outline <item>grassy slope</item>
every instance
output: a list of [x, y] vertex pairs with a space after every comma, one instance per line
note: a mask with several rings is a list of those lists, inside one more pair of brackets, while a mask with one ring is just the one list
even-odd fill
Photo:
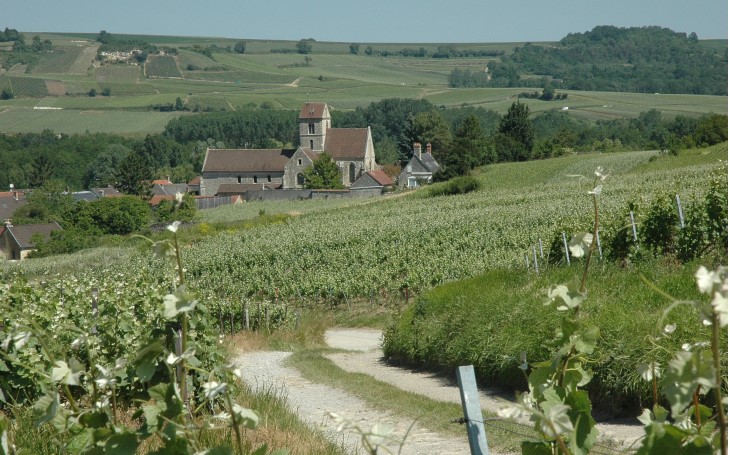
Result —
[[[271, 53], [271, 49], [294, 48], [297, 42], [247, 40], [247, 54], [215, 54], [215, 61], [182, 49], [177, 61], [185, 79], [148, 79], [133, 69], [124, 71], [115, 66], [81, 71], [74, 56], [83, 54], [80, 49], [97, 47], [92, 34], [41, 34], [42, 38], [51, 38], [59, 52], [42, 57], [30, 73], [12, 73], [16, 77], [58, 81], [66, 86], [67, 96], [53, 97], [52, 105], [70, 110], [108, 109], [115, 110], [147, 110], [151, 104], [174, 103], [177, 97], [183, 97], [191, 106], [231, 109], [249, 103], [272, 102], [276, 108], [297, 109], [305, 101], [315, 99], [326, 101], [338, 109], [351, 109], [385, 98], [425, 98], [437, 105], [452, 107], [469, 104], [505, 112], [520, 91], [535, 89], [450, 89], [445, 78], [455, 66], [479, 71], [490, 58], [452, 59], [381, 58], [362, 55], [368, 43], [361, 43], [361, 55], [349, 54], [349, 43], [313, 43], [310, 66], [304, 66], [304, 55]], [[583, 118], [599, 119], [633, 116], [655, 107], [668, 115], [695, 115], [708, 112], [727, 113], [727, 97], [638, 94], [569, 91], [568, 100], [549, 102], [527, 100], [533, 112], [570, 106], [570, 113]], [[162, 118], [148, 112], [135, 112], [140, 120], [125, 122], [114, 116], [100, 120], [77, 116], [71, 124], [63, 114], [37, 121], [26, 106], [49, 105], [49, 99], [0, 101], [0, 113], [7, 106], [0, 118], [0, 131], [19, 132], [40, 131], [46, 127], [58, 132], [102, 131], [139, 134], [163, 130]], [[195, 44], [233, 46], [237, 40], [220, 38], [164, 37], [140, 37], [158, 45], [183, 47]], [[460, 49], [482, 49], [510, 51], [519, 43], [466, 43], [455, 45]], [[437, 43], [417, 44], [381, 43], [372, 45], [374, 49], [395, 51], [405, 48], [424, 47], [430, 51], [437, 50]], [[102, 101], [84, 96], [92, 87], [100, 91], [104, 87], [111, 88], [112, 96]], [[188, 63], [203, 67], [227, 66], [231, 71], [187, 71]], [[44, 95], [34, 88], [29, 94]]]

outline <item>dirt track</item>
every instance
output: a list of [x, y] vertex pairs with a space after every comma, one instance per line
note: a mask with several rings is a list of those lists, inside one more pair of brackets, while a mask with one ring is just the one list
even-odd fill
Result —
[[[358, 453], [359, 437], [352, 433], [339, 433], [335, 431], [337, 424], [326, 416], [327, 412], [332, 411], [357, 424], [364, 429], [368, 429], [377, 422], [388, 423], [396, 427], [395, 438], [402, 438], [412, 422], [394, 415], [371, 409], [363, 400], [337, 389], [308, 381], [301, 376], [297, 370], [283, 365], [290, 352], [253, 352], [239, 356], [234, 362], [244, 367], [244, 381], [256, 388], [268, 389], [273, 388], [282, 392], [304, 420], [316, 427], [322, 429], [329, 438], [345, 445], [351, 453]], [[331, 354], [327, 357], [345, 371], [363, 373], [407, 391], [424, 394], [435, 400], [460, 403], [459, 391], [453, 381], [428, 373], [415, 372], [391, 366], [383, 362], [380, 347], [381, 331], [369, 329], [333, 329], [326, 333], [326, 342], [330, 347], [346, 350], [350, 352]], [[409, 433], [402, 454], [469, 454], [467, 438], [454, 438], [433, 433], [417, 425]], [[637, 423], [623, 421], [598, 424], [601, 436], [613, 439], [622, 447], [626, 447], [643, 435], [643, 428]], [[481, 390], [480, 403], [483, 409], [494, 412], [497, 408], [500, 399], [509, 398], [492, 391]]]

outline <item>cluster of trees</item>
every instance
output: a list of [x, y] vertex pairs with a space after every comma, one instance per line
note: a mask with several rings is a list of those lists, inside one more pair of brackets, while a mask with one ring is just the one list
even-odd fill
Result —
[[138, 62], [142, 63], [146, 60], [148, 55], [155, 54], [158, 52], [158, 47], [143, 40], [135, 39], [122, 39], [102, 29], [96, 38], [97, 42], [101, 43], [97, 51], [97, 59], [102, 60], [102, 52], [128, 52], [134, 50], [139, 50], [139, 52], [135, 53], [134, 57]]
[[[16, 64], [33, 65], [38, 59], [37, 54], [41, 52], [53, 51], [53, 45], [51, 41], [47, 39], [43, 40], [37, 35], [33, 37], [31, 44], [27, 44], [24, 35], [15, 29], [10, 29], [6, 27], [4, 31], [0, 33], [0, 42], [13, 42], [12, 51], [4, 55], [2, 59], [2, 67], [8, 69]], [[11, 95], [8, 99], [12, 98], [12, 91], [8, 91], [5, 95]]]
[[489, 75], [468, 74], [465, 70], [453, 71], [449, 78], [450, 85], [456, 87], [499, 87], [536, 86], [540, 81], [519, 78], [518, 74], [535, 74], [551, 76], [555, 88], [652, 93], [677, 93], [727, 95], [728, 60], [727, 49], [724, 54], [707, 49], [700, 43], [696, 34], [677, 33], [665, 28], [649, 27], [618, 28], [611, 26], [599, 26], [588, 32], [569, 34], [555, 46], [545, 46], [528, 43], [515, 49], [511, 55], [502, 57], [500, 62], [489, 62]]
[[[478, 57], [496, 57], [504, 55], [504, 51], [498, 50], [474, 49], [459, 50], [453, 45], [442, 45], [437, 48], [437, 51], [432, 53], [423, 47], [417, 49], [411, 48], [404, 48], [396, 51], [382, 50], [375, 49], [371, 46], [366, 47], [364, 53], [369, 56], [378, 56], [387, 57], [392, 56], [426, 58], [424, 57], [441, 58], [455, 58]], [[359, 54], [360, 50], [360, 43], [350, 43], [349, 50], [351, 54]]]

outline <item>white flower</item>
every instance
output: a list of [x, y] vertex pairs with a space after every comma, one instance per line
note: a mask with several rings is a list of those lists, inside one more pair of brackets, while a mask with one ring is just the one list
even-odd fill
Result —
[[713, 289], [715, 284], [721, 282], [719, 277], [716, 272], [707, 270], [704, 266], [701, 266], [694, 275], [696, 279], [698, 288], [701, 292], [712, 296]]
[[588, 194], [591, 195], [595, 195], [597, 196], [601, 194], [602, 190], [602, 185], [599, 185], [595, 187], [593, 191], [589, 191]]
[[690, 351], [692, 347], [693, 346], [689, 343], [684, 343], [683, 345], [682, 343], [681, 349], [684, 351]]
[[670, 334], [674, 332], [676, 330], [677, 326], [676, 324], [669, 324], [664, 327], [664, 331], [666, 334]]
[[174, 221], [171, 225], [167, 226], [167, 230], [172, 231], [170, 232], [176, 233], [181, 223], [180, 221]]
[[603, 181], [607, 178], [609, 174], [608, 172], [604, 173], [604, 171], [603, 167], [599, 166], [594, 172], [595, 176], [601, 181]]
[[203, 392], [206, 398], [210, 400], [214, 399], [217, 396], [223, 393], [227, 390], [227, 383], [219, 383], [215, 381], [210, 381], [212, 382], [207, 382], [202, 384]]

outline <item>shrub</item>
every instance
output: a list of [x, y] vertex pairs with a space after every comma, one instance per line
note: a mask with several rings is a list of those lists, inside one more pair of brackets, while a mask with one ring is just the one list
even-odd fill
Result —
[[675, 240], [678, 234], [679, 220], [676, 207], [672, 198], [666, 195], [662, 195], [656, 199], [650, 207], [647, 215], [641, 226], [641, 244], [650, 250], [655, 256], [658, 255], [672, 253], [675, 248]]
[[427, 195], [431, 197], [449, 195], [466, 194], [478, 190], [482, 183], [476, 178], [472, 176], [462, 176], [453, 178], [446, 182], [435, 184], [429, 187]]

